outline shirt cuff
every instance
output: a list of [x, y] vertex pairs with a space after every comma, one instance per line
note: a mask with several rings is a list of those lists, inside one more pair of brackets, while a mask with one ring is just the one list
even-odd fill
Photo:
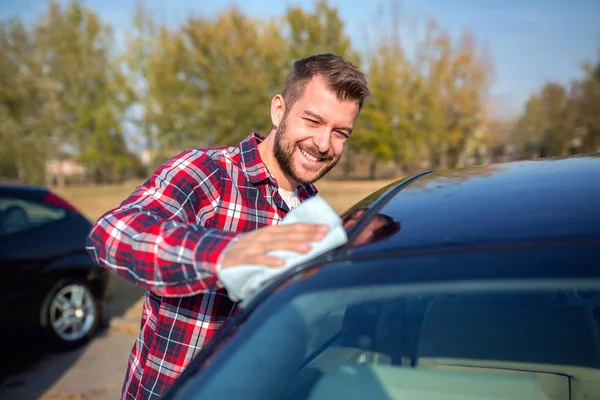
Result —
[[216, 276], [217, 272], [221, 269], [221, 265], [225, 252], [239, 239], [240, 233], [225, 231], [213, 230], [202, 238], [198, 243], [195, 250], [195, 268], [200, 275], [201, 275], [207, 271]]

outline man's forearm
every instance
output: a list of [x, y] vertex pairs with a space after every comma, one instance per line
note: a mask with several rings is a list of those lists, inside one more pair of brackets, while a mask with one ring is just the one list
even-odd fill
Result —
[[173, 220], [164, 220], [150, 212], [131, 207], [113, 210], [97, 221], [88, 237], [86, 247], [93, 260], [101, 266], [116, 273], [131, 282], [161, 296], [189, 296], [216, 287], [218, 283], [216, 275], [217, 264], [220, 256], [230, 243], [236, 239], [236, 233], [217, 230]]

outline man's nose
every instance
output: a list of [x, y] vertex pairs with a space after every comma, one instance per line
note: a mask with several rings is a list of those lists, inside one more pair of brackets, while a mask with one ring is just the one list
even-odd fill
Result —
[[331, 139], [331, 134], [329, 130], [322, 130], [314, 136], [313, 137], [313, 142], [319, 151], [320, 152], [324, 154], [329, 152], [331, 145], [330, 141]]

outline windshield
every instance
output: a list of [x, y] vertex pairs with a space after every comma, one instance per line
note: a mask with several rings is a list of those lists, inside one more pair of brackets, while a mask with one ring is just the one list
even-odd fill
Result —
[[600, 282], [596, 280], [477, 281], [437, 284], [396, 284], [341, 287], [297, 294], [288, 301], [271, 307], [262, 307], [238, 329], [223, 349], [210, 358], [202, 372], [188, 381], [175, 398], [226, 398], [299, 400], [344, 399], [600, 399]]

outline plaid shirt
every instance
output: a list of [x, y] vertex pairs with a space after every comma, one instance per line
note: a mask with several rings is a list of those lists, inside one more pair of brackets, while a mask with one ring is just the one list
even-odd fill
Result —
[[[140, 186], [117, 208], [105, 214], [97, 221], [88, 237], [87, 250], [95, 262], [147, 290], [143, 309], [140, 334], [132, 349], [122, 395], [123, 399], [158, 399], [231, 314], [234, 304], [216, 278], [221, 255], [236, 238], [237, 233], [250, 231], [264, 226], [278, 224], [289, 210], [277, 190], [278, 186], [261, 159], [256, 145], [265, 138], [253, 132], [237, 146], [212, 149], [190, 149], [176, 156], [157, 169], [150, 179]], [[304, 200], [316, 194], [315, 186], [307, 185], [299, 188], [300, 199]]]

